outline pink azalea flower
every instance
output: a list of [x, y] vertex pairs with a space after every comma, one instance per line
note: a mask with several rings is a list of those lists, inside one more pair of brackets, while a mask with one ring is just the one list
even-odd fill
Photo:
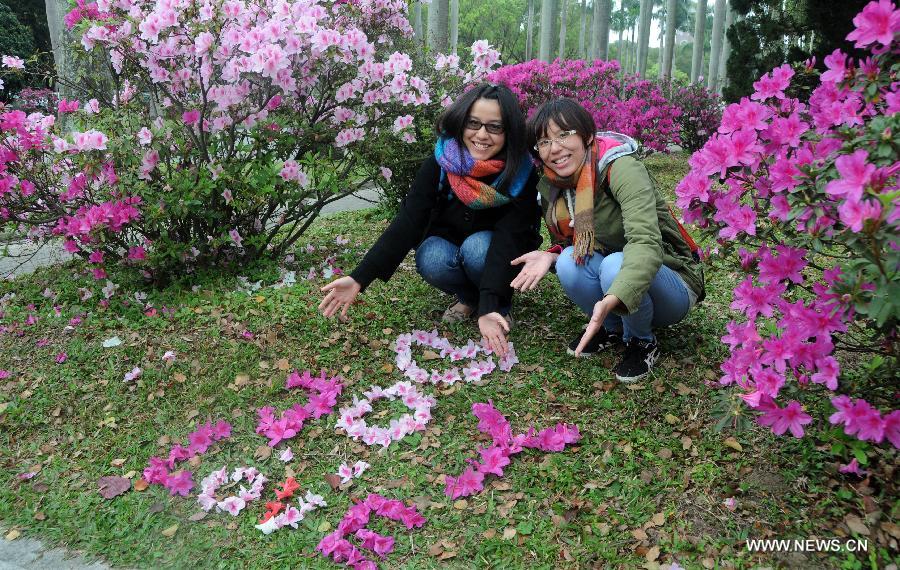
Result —
[[484, 473], [473, 469], [469, 467], [458, 477], [445, 476], [445, 494], [452, 499], [475, 494], [483, 490]]
[[346, 463], [342, 463], [337, 470], [337, 474], [341, 479], [342, 484], [349, 482], [353, 477], [353, 470]]
[[859, 14], [853, 18], [853, 22], [856, 27], [847, 37], [847, 41], [855, 41], [855, 48], [863, 48], [875, 42], [879, 43], [883, 46], [890, 46], [896, 33], [900, 30], [900, 12], [895, 7], [891, 0], [880, 0], [868, 3]]
[[884, 417], [884, 433], [889, 442], [896, 448], [900, 448], [900, 410], [896, 410]]
[[834, 161], [841, 178], [829, 182], [825, 188], [825, 192], [833, 197], [845, 197], [850, 200], [857, 201], [861, 198], [865, 189], [870, 183], [877, 169], [876, 166], [867, 162], [868, 154], [866, 150], [860, 149], [851, 154], [840, 156]]
[[728, 497], [730, 498], [726, 498], [723, 502], [723, 505], [730, 511], [735, 511], [737, 506], [736, 501], [734, 497]]
[[237, 516], [246, 505], [245, 501], [239, 497], [229, 496], [217, 504], [218, 508], [229, 513], [233, 516]]
[[65, 362], [66, 361], [68, 357], [66, 353], [67, 352], [59, 352], [56, 357], [55, 360], [57, 364], [61, 364]]
[[853, 474], [857, 476], [862, 477], [868, 474], [868, 471], [859, 469], [860, 467], [856, 458], [855, 458], [848, 464], [839, 466], [839, 472], [845, 474]]
[[198, 123], [200, 118], [200, 112], [197, 110], [190, 110], [182, 113], [182, 120], [185, 125], [193, 125]]
[[232, 429], [232, 426], [227, 422], [223, 420], [219, 420], [212, 428], [212, 438], [215, 440], [219, 440], [230, 437]]
[[11, 69], [24, 69], [24, 60], [18, 57], [9, 55], [2, 55], [2, 63], [4, 67]]
[[181, 471], [175, 474], [169, 474], [164, 483], [164, 486], [169, 490], [172, 495], [188, 496], [193, 487], [192, 474], [188, 471]]
[[294, 456], [290, 447], [288, 447], [283, 450], [279, 456], [279, 459], [283, 462], [287, 463], [293, 460]]
[[501, 447], [496, 445], [479, 450], [481, 461], [478, 470], [485, 474], [492, 473], [499, 476], [504, 476], [503, 468], [510, 464], [509, 452]]
[[804, 433], [803, 426], [812, 422], [812, 418], [804, 412], [799, 402], [793, 400], [784, 408], [780, 408], [776, 405], [772, 404], [771, 408], [765, 410], [758, 420], [762, 425], [770, 426], [775, 435], [781, 435], [790, 430], [792, 435], [797, 438], [803, 437]]
[[141, 368], [135, 366], [131, 371], [125, 374], [123, 380], [125, 382], [130, 382], [135, 380], [141, 376], [142, 372]]
[[237, 229], [232, 229], [228, 232], [230, 237], [237, 247], [242, 247], [242, 238], [239, 233]]

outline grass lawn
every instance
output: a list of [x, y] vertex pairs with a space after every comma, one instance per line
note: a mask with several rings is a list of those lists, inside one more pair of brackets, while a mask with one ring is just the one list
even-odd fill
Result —
[[[564, 349], [586, 320], [566, 299], [552, 275], [534, 292], [516, 297], [514, 340], [521, 363], [507, 373], [495, 372], [481, 385], [458, 385], [448, 389], [424, 388], [438, 399], [427, 431], [384, 448], [361, 445], [334, 431], [335, 414], [311, 422], [289, 443], [296, 458], [288, 463], [264, 454], [265, 439], [255, 434], [257, 408], [271, 405], [280, 411], [307, 398], [300, 390], [285, 391], [286, 368], [339, 373], [347, 380], [341, 406], [374, 384], [384, 387], [400, 380], [389, 345], [399, 333], [432, 328], [450, 299], [421, 282], [408, 258], [389, 284], [373, 283], [344, 325], [317, 315], [322, 260], [336, 254], [336, 265], [350, 270], [387, 222], [373, 210], [339, 215], [316, 222], [287, 268], [297, 270], [297, 285], [278, 289], [279, 265], [248, 267], [243, 276], [262, 287], [252, 292], [239, 291], [236, 276], [186, 276], [184, 285], [154, 292], [123, 281], [108, 307], [99, 306], [102, 285], [70, 265], [0, 284], [0, 296], [8, 295], [2, 323], [14, 329], [0, 336], [0, 368], [12, 372], [0, 385], [0, 519], [4, 527], [128, 567], [336, 567], [313, 552], [318, 541], [337, 524], [353, 499], [374, 492], [416, 503], [428, 522], [413, 532], [379, 519], [370, 528], [398, 538], [383, 567], [571, 567], [632, 568], [676, 562], [687, 568], [880, 568], [896, 561], [900, 504], [892, 476], [899, 465], [896, 452], [876, 451], [872, 477], [861, 481], [838, 474], [837, 460], [824, 440], [775, 437], [761, 428], [716, 431], [717, 406], [735, 405], [732, 395], [713, 386], [725, 348], [718, 340], [729, 317], [730, 290], [736, 276], [708, 266], [709, 298], [683, 322], [660, 333], [663, 355], [651, 379], [627, 387], [616, 383], [610, 371], [617, 355], [575, 360]], [[267, 500], [275, 500], [271, 486], [237, 518], [219, 512], [200, 518], [195, 498], [172, 497], [159, 485], [106, 500], [96, 491], [99, 477], [120, 474], [137, 481], [150, 456], [164, 455], [200, 422], [219, 418], [232, 422], [234, 432], [190, 466], [195, 482], [221, 466], [255, 465], [274, 482], [293, 472], [303, 489], [323, 494], [328, 505], [292, 528], [266, 536], [254, 528]], [[563, 422], [578, 424], [583, 441], [557, 454], [527, 450], [514, 458], [504, 477], [487, 476], [485, 492], [454, 502], [443, 495], [443, 476], [459, 474], [485, 437], [477, 431], [471, 405], [491, 399], [518, 431]], [[747, 538], [829, 538], [861, 533], [869, 548], [865, 553], [750, 553], [744, 545]], [[657, 178], [670, 188], [686, 169], [686, 156], [648, 158]], [[333, 490], [323, 476], [361, 458], [372, 467], [351, 485]], [[472, 322], [438, 328], [457, 344], [479, 334]], [[385, 425], [397, 409], [379, 401], [370, 417]], [[144, 290], [157, 313], [149, 317], [133, 293]], [[123, 383], [123, 375], [137, 365], [144, 370], [137, 382]], [[113, 335], [124, 341], [115, 348], [101, 347]], [[178, 356], [169, 366], [160, 357], [170, 349]], [[303, 280], [310, 267], [317, 267], [318, 279]], [[338, 233], [351, 239], [347, 246], [334, 243]], [[733, 496], [737, 507], [731, 512], [722, 502]], [[30, 313], [39, 318], [34, 325], [22, 324]], [[71, 317], [83, 320], [67, 330]]]

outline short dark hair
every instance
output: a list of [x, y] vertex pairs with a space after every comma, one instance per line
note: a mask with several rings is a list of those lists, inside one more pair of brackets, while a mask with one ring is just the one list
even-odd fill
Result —
[[525, 142], [525, 121], [524, 114], [515, 95], [504, 85], [484, 82], [470, 89], [455, 100], [453, 104], [444, 111], [437, 120], [436, 127], [437, 132], [444, 136], [455, 138], [460, 144], [464, 146], [463, 136], [467, 119], [471, 108], [478, 99], [496, 100], [500, 107], [505, 136], [505, 144], [501, 152], [505, 160], [505, 167], [499, 178], [498, 191], [506, 192], [522, 164], [527, 158], [527, 148]]
[[596, 124], [591, 114], [579, 103], [569, 98], [559, 98], [542, 104], [527, 122], [527, 147], [532, 154], [537, 157], [537, 151], [532, 150], [538, 139], [545, 137], [549, 123], [552, 119], [561, 130], [575, 130], [587, 147], [589, 138], [596, 134]]

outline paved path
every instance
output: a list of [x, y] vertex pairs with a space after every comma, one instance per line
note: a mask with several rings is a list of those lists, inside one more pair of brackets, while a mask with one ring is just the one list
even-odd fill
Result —
[[[110, 570], [109, 566], [101, 562], [90, 562], [78, 555], [60, 548], [49, 548], [37, 539], [22, 537], [9, 541], [5, 539], [8, 529], [1, 529], [0, 534], [0, 570]], [[27, 274], [38, 268], [57, 264], [72, 258], [58, 243], [50, 243], [41, 248], [36, 248], [33, 244], [19, 243], [10, 243], [8, 255], [0, 255], [0, 279]], [[363, 190], [358, 195], [346, 197], [323, 208], [322, 215], [345, 211], [352, 211], [373, 207], [378, 201], [378, 193], [374, 190]]]

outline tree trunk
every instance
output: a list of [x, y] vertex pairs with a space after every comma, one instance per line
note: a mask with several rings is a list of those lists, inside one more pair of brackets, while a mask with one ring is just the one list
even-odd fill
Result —
[[525, 60], [526, 61], [533, 59], [533, 43], [534, 21], [534, 0], [527, 0], [527, 9], [526, 26], [527, 32], [526, 37]]
[[45, 6], [52, 49], [57, 76], [63, 80], [56, 83], [56, 89], [60, 97], [68, 99], [73, 98], [74, 94], [69, 84], [73, 82], [75, 74], [73, 54], [69, 45], [71, 37], [64, 24], [64, 16], [69, 10], [68, 2], [64, 0], [45, 0]]
[[706, 18], [706, 0], [697, 0], [695, 19], [695, 26], [693, 42], [691, 73], [691, 83], [696, 83], [700, 76], [704, 50], [704, 38]]
[[652, 0], [641, 0], [640, 6], [639, 23], [639, 36], [637, 67], [637, 72], [643, 79], [646, 75], [648, 59], [650, 28], [652, 16], [652, 9], [653, 7]]
[[658, 60], [657, 64], [658, 68], [658, 77], [661, 78], [662, 77], [663, 55], [664, 51], [665, 31], [665, 23], [662, 12], [659, 15], [659, 21], [660, 29], [658, 39], [659, 39]]
[[449, 32], [450, 52], [455, 55], [458, 50], [459, 22], [459, 0], [449, 0]]
[[[623, 39], [624, 23], [623, 23], [618, 32], [617, 55], [617, 59], [619, 62], [621, 70], [624, 70], [623, 47]], [[624, 0], [620, 0], [620, 15], [624, 22], [624, 17], [625, 13]]]
[[446, 53], [448, 48], [448, 16], [449, 0], [433, 0], [429, 6], [428, 21], [428, 38], [429, 46], [434, 53]]
[[729, 4], [726, 10], [726, 15], [723, 34], [723, 40], [722, 53], [720, 59], [718, 73], [718, 86], [717, 93], [721, 95], [722, 91], [728, 84], [727, 71], [727, 61], [730, 55], [731, 47], [727, 37], [727, 32], [733, 22], [734, 13]]
[[667, 0], [665, 31], [666, 31], [664, 56], [662, 70], [662, 79], [669, 79], [673, 77], [672, 66], [673, 68], [676, 27], [677, 9], [678, 0]]
[[561, 61], [565, 59], [565, 50], [567, 26], [567, 12], [568, 8], [567, 4], [567, 0], [562, 0], [561, 4], [560, 19], [559, 46], [558, 57]]
[[594, 0], [594, 19], [592, 29], [593, 40], [592, 42], [594, 59], [598, 59], [609, 60], [609, 32], [612, 0]]
[[588, 17], [587, 18], [586, 4], [586, 0], [582, 0], [579, 12], [580, 19], [579, 42], [579, 58], [585, 60], [587, 59], [586, 46], [586, 29]]
[[707, 86], [711, 91], [716, 92], [718, 88], [718, 75], [722, 46], [722, 38], [726, 7], [726, 0], [716, 0], [715, 4], [711, 43], [711, 48]]
[[424, 44], [424, 36], [422, 14], [422, 8], [421, 1], [414, 1], [412, 7], [412, 25], [413, 27], [415, 40], [420, 44]]
[[550, 62], [550, 58], [552, 47], [551, 47], [553, 36], [553, 25], [555, 18], [555, 0], [542, 0], [541, 7], [540, 37], [539, 58], [546, 62]]

